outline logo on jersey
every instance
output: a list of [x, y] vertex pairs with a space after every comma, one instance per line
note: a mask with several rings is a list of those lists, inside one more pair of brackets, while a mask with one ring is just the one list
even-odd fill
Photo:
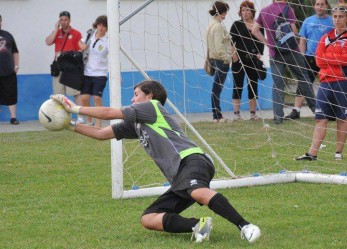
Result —
[[6, 42], [5, 37], [4, 39], [1, 35], [0, 38], [0, 51], [6, 50]]
[[192, 179], [190, 182], [190, 186], [197, 185], [198, 183], [196, 179]]
[[140, 142], [143, 147], [147, 147], [149, 143], [148, 142], [149, 136], [147, 132], [143, 130], [142, 132], [141, 130], [140, 141]]

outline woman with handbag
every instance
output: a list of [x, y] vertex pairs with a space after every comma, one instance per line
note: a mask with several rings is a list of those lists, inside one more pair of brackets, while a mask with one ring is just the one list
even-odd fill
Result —
[[210, 59], [211, 66], [215, 69], [213, 83], [211, 98], [212, 106], [213, 118], [213, 122], [217, 123], [226, 121], [221, 112], [220, 101], [220, 96], [230, 67], [232, 48], [230, 41], [231, 40], [230, 36], [228, 32], [222, 24], [222, 22], [225, 18], [229, 9], [229, 5], [226, 3], [221, 1], [217, 1], [213, 3], [212, 8], [209, 12], [212, 18], [209, 24], [207, 33], [206, 38], [207, 43], [208, 55]]
[[[258, 80], [266, 78], [266, 71], [260, 58], [263, 53], [264, 45], [255, 38], [251, 33], [254, 22], [255, 12], [254, 4], [248, 0], [242, 2], [238, 13], [241, 18], [239, 21], [235, 21], [230, 30], [230, 34], [232, 37], [232, 41], [238, 53], [233, 56], [232, 65], [232, 70], [234, 82], [233, 93], [234, 120], [241, 120], [240, 109], [241, 99], [245, 75], [247, 77], [248, 83], [248, 95], [251, 120], [257, 120], [261, 119], [256, 114], [256, 101], [258, 93]], [[262, 28], [261, 31], [264, 35], [264, 31]]]

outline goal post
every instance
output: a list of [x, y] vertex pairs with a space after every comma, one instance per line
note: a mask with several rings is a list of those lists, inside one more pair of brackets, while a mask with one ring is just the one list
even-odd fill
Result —
[[[125, 22], [155, 0], [149, 0], [137, 8], [134, 12], [130, 13], [127, 17], [120, 21], [119, 14], [119, 0], [116, 1], [108, 0], [107, 5], [109, 20], [110, 53], [109, 54], [110, 61], [109, 65], [110, 69], [110, 105], [119, 108], [121, 107], [121, 87], [120, 89], [121, 75], [120, 58], [119, 53], [121, 51], [142, 75], [146, 79], [151, 79], [148, 75], [136, 62], [134, 58], [132, 58], [120, 44], [120, 31], [119, 26]], [[121, 141], [111, 140], [112, 190], [112, 194], [113, 198], [117, 198], [124, 197], [123, 180], [123, 158], [122, 153], [123, 153]], [[235, 177], [234, 173], [229, 168], [198, 132], [194, 128], [175, 106], [172, 103], [168, 98], [167, 103], [202, 143], [213, 157], [218, 161], [231, 177]], [[111, 124], [118, 121], [116, 119], [110, 122]], [[149, 189], [148, 192], [153, 194], [153, 190]], [[135, 196], [141, 192], [137, 190]], [[144, 190], [145, 194], [148, 190]]]
[[[119, 12], [120, 0], [107, 0], [108, 29], [109, 43], [109, 74], [110, 102], [110, 106], [119, 108], [122, 106], [121, 101], [121, 77], [120, 54], [120, 40], [119, 17]], [[112, 190], [112, 198], [121, 198], [123, 194], [123, 168], [122, 141], [118, 141], [115, 139], [111, 139], [111, 168]], [[120, 120], [111, 120], [110, 123], [112, 124]]]

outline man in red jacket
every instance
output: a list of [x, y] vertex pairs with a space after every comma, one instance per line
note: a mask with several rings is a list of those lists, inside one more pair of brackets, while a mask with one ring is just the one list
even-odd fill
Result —
[[327, 129], [328, 120], [336, 120], [337, 124], [336, 135], [336, 147], [335, 160], [342, 160], [342, 152], [347, 136], [347, 4], [339, 4], [332, 10], [332, 14], [334, 25], [334, 29], [329, 32], [322, 37], [318, 45], [316, 53], [316, 63], [319, 68], [320, 86], [318, 90], [315, 114], [316, 124], [313, 135], [312, 143], [308, 152], [302, 156], [296, 158], [296, 160], [317, 160], [317, 153], [325, 137]]

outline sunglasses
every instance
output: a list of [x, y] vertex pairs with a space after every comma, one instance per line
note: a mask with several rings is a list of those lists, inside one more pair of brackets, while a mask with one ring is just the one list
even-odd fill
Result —
[[341, 12], [347, 12], [347, 9], [344, 7], [334, 7], [333, 9], [332, 7], [332, 12], [340, 11]]
[[62, 11], [61, 13], [60, 11], [59, 17], [64, 16], [66, 16], [70, 18], [70, 13], [67, 11]]

